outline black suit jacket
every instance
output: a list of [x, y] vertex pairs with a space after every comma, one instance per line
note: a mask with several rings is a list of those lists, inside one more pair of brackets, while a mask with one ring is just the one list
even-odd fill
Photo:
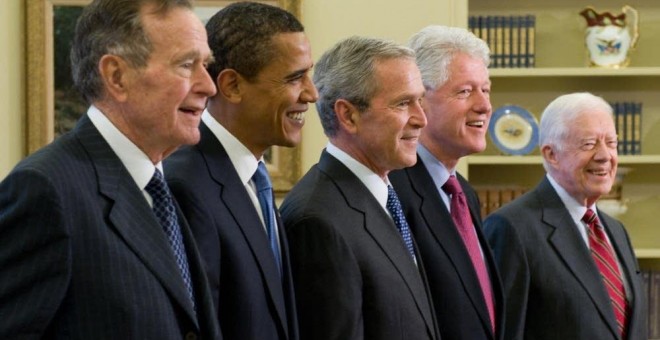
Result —
[[395, 339], [408, 340], [439, 339], [421, 262], [416, 268], [392, 219], [358, 178], [338, 160], [324, 151], [318, 164], [310, 170], [286, 197], [281, 210], [291, 247], [291, 256], [301, 330], [301, 338], [318, 340], [327, 339]]
[[186, 250], [196, 298], [196, 311], [194, 311], [166, 236], [143, 194], [122, 163], [85, 115], [75, 129], [21, 162], [0, 185], [0, 302], [0, 338], [95, 339], [182, 339], [190, 332], [206, 339], [220, 338], [201, 261], [188, 226], [184, 219], [179, 220]]
[[[548, 179], [544, 179], [536, 188], [490, 215], [484, 223], [485, 232], [492, 246], [499, 266], [507, 300], [507, 311], [505, 331], [505, 339], [619, 339], [618, 331], [609, 296], [605, 289], [602, 279], [588, 248], [564, 205]], [[598, 214], [620, 262], [626, 279], [630, 284], [630, 312], [627, 340], [647, 340], [645, 293], [642, 289], [641, 274], [627, 234], [621, 223], [600, 211]]]
[[298, 339], [297, 322], [289, 262], [288, 247], [279, 215], [278, 220], [283, 268], [283, 277], [279, 274], [266, 232], [255, 208], [248, 194], [223, 146], [203, 122], [200, 126], [201, 140], [196, 146], [185, 147], [169, 157], [165, 163], [165, 174], [169, 184], [191, 226], [204, 260], [218, 314], [221, 330], [225, 339], [247, 340]]
[[[418, 157], [417, 163], [412, 167], [390, 173], [389, 177], [400, 198], [408, 221], [422, 257], [429, 280], [436, 315], [441, 335], [448, 339], [502, 339], [502, 331], [497, 331], [497, 337], [493, 332], [487, 308], [473, 264], [448, 210], [441, 197], [423, 161]], [[504, 323], [504, 298], [500, 280], [491, 250], [483, 234], [479, 203], [476, 193], [459, 173], [457, 177], [466, 196], [472, 219], [483, 253], [486, 265], [489, 271], [495, 304], [496, 330], [502, 330]]]

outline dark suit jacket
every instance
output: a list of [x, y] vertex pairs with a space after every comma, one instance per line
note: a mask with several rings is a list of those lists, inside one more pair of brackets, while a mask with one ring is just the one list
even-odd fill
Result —
[[[487, 308], [473, 264], [448, 210], [422, 160], [418, 156], [418, 162], [412, 167], [390, 173], [389, 177], [402, 202], [403, 208], [422, 257], [428, 277], [441, 336], [448, 339], [502, 339], [500, 330], [498, 336], [494, 336]], [[458, 179], [466, 196], [472, 218], [490, 276], [495, 303], [496, 329], [501, 330], [504, 324], [504, 299], [500, 280], [491, 250], [483, 234], [479, 203], [476, 193], [462, 176], [458, 174]]]
[[182, 339], [190, 332], [206, 339], [220, 338], [217, 323], [214, 318], [210, 294], [199, 255], [185, 219], [179, 219], [196, 297], [196, 313], [193, 308], [166, 236], [143, 194], [124, 166], [88, 118], [83, 116], [75, 129], [21, 162], [0, 185], [0, 302], [0, 338], [95, 339]]
[[392, 219], [358, 178], [338, 160], [324, 151], [318, 164], [311, 169], [286, 197], [281, 209], [291, 248], [291, 256], [301, 330], [301, 338], [314, 340], [331, 339], [349, 340], [354, 339], [393, 339], [410, 340], [437, 339], [437, 330], [421, 262], [416, 268]]
[[259, 216], [223, 146], [203, 122], [200, 126], [201, 140], [196, 146], [185, 147], [169, 157], [165, 163], [165, 175], [189, 222], [204, 260], [218, 314], [221, 330], [225, 339], [247, 340], [298, 339], [297, 323], [290, 268], [288, 262], [288, 247], [279, 215], [278, 219], [283, 267], [283, 278], [279, 273], [269, 243], [268, 237]]
[[[489, 216], [484, 223], [486, 234], [492, 246], [499, 266], [507, 300], [507, 311], [505, 331], [505, 339], [619, 339], [618, 331], [610, 300], [599, 272], [591, 257], [590, 252], [563, 203], [546, 177], [537, 187]], [[621, 264], [626, 279], [630, 284], [631, 291], [628, 339], [637, 340], [647, 339], [645, 294], [642, 290], [641, 274], [627, 234], [621, 223], [599, 211], [598, 214]]]

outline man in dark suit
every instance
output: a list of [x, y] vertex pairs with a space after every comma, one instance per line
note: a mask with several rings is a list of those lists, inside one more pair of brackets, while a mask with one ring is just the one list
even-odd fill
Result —
[[201, 259], [188, 226], [162, 180], [161, 161], [179, 145], [196, 143], [200, 138], [197, 128], [207, 97], [216, 93], [205, 67], [211, 57], [203, 25], [192, 11], [189, 1], [147, 0], [96, 0], [83, 10], [73, 39], [72, 62], [74, 82], [91, 106], [73, 130], [18, 164], [0, 186], [0, 338], [45, 339], [144, 339], [220, 338]]
[[437, 339], [437, 331], [421, 260], [418, 256], [395, 193], [388, 184], [387, 173], [391, 170], [413, 165], [416, 160], [415, 151], [421, 128], [427, 123], [419, 102], [425, 93], [412, 50], [390, 42], [376, 39], [353, 37], [340, 42], [323, 55], [315, 67], [314, 80], [320, 94], [317, 106], [325, 134], [331, 139], [319, 161], [287, 195], [281, 209], [291, 247], [291, 257], [302, 339]]
[[[389, 177], [400, 196], [427, 273], [441, 336], [451, 339], [502, 339], [504, 301], [501, 285], [492, 253], [483, 235], [479, 202], [475, 191], [456, 170], [460, 158], [483, 150], [486, 146], [485, 137], [492, 111], [489, 98], [490, 84], [488, 71], [489, 51], [486, 43], [464, 29], [441, 26], [428, 26], [413, 36], [409, 44], [416, 52], [417, 60], [426, 89], [423, 105], [429, 124], [422, 132], [418, 149], [418, 161], [414, 166], [390, 173]], [[452, 204], [459, 200], [459, 195], [464, 195], [467, 205], [464, 210], [467, 217], [464, 223], [452, 219], [462, 208]], [[450, 192], [447, 186], [452, 180], [462, 190], [462, 194]]]
[[617, 136], [610, 105], [601, 98], [588, 93], [574, 93], [558, 97], [544, 110], [540, 124], [540, 145], [546, 176], [537, 187], [489, 216], [484, 223], [485, 232], [492, 246], [500, 271], [507, 300], [506, 323], [504, 333], [505, 339], [647, 339], [645, 294], [642, 289], [641, 274], [627, 234], [622, 224], [597, 208], [596, 203], [600, 196], [610, 192], [617, 170]]
[[280, 8], [259, 3], [243, 2], [229, 5], [213, 16], [207, 24], [210, 45], [216, 61], [207, 68], [219, 91], [210, 100], [202, 118], [200, 144], [177, 151], [165, 164], [168, 181], [190, 223], [204, 260], [224, 338], [240, 340], [298, 339], [298, 329], [287, 242], [279, 215], [273, 203], [272, 185], [266, 194], [270, 203], [261, 200], [257, 172], [265, 173], [263, 154], [273, 145], [292, 147], [300, 142], [305, 112], [318, 95], [309, 74], [313, 64], [308, 40], [299, 21], [291, 14]]

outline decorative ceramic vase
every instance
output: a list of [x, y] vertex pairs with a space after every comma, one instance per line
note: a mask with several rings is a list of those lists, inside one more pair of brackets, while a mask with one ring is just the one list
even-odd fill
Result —
[[583, 16], [587, 22], [585, 41], [589, 53], [590, 63], [591, 66], [604, 67], [611, 67], [615, 68], [624, 67], [629, 64], [629, 53], [636, 45], [639, 36], [638, 27], [639, 16], [637, 11], [633, 8], [627, 5], [622, 8], [622, 13], [615, 15], [608, 12], [599, 13], [592, 7], [587, 7], [578, 14]]

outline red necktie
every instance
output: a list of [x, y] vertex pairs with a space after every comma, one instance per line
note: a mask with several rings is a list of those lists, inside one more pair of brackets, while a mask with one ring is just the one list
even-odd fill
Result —
[[604, 283], [611, 300], [613, 309], [621, 336], [621, 338], [625, 338], [626, 332], [627, 306], [624, 287], [614, 252], [605, 235], [603, 227], [599, 222], [596, 215], [591, 209], [587, 209], [586, 213], [582, 219], [588, 226], [588, 234], [589, 244], [594, 261], [600, 272]]
[[489, 276], [481, 251], [469, 210], [466, 199], [459, 182], [453, 174], [446, 183], [442, 187], [444, 191], [451, 195], [450, 209], [450, 213], [459, 233], [462, 238], [471, 260], [478, 278], [487, 307], [489, 314], [494, 334], [495, 332], [495, 315], [492, 289]]

